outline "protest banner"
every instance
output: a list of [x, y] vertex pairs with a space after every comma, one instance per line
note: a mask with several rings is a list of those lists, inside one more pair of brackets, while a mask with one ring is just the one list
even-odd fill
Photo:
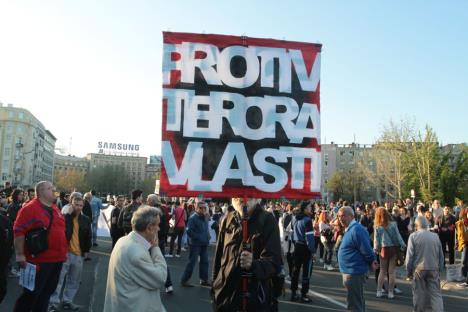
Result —
[[321, 165], [320, 142], [320, 44], [220, 35], [165, 32], [163, 58], [162, 145], [162, 164], [160, 190], [169, 196], [194, 196], [218, 197], [301, 198], [320, 197]]

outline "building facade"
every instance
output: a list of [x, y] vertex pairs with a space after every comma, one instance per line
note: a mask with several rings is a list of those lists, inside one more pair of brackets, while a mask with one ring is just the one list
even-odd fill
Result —
[[[347, 144], [336, 144], [332, 141], [331, 144], [321, 144], [322, 160], [322, 169], [321, 186], [322, 200], [327, 202], [340, 199], [338, 198], [334, 198], [333, 194], [327, 187], [327, 183], [335, 174], [339, 173], [344, 174], [348, 173], [352, 177], [359, 170], [359, 166], [366, 165], [370, 170], [375, 171], [375, 164], [371, 159], [370, 154], [372, 150], [373, 146], [368, 144], [359, 144], [355, 143]], [[350, 181], [350, 184], [355, 186], [352, 193], [348, 195], [348, 200], [355, 201], [381, 200], [381, 192], [377, 189], [366, 184], [362, 185], [357, 181]]]
[[64, 173], [72, 171], [76, 171], [85, 174], [87, 174], [89, 170], [89, 160], [84, 157], [78, 157], [70, 155], [67, 156], [63, 155], [55, 154], [55, 158], [54, 169], [57, 174]]
[[111, 166], [115, 166], [120, 167], [125, 170], [128, 174], [131, 181], [132, 186], [136, 188], [141, 182], [145, 180], [146, 176], [147, 157], [131, 156], [124, 156], [110, 155], [95, 153], [91, 153], [87, 154], [86, 158], [89, 162], [89, 171], [99, 167]]
[[7, 107], [0, 103], [0, 173], [2, 182], [10, 181], [12, 185], [25, 188], [32, 187], [38, 182], [44, 180], [53, 181], [54, 172], [54, 154], [56, 138], [50, 131], [48, 131], [40, 121], [26, 109], [14, 107], [9, 103]]

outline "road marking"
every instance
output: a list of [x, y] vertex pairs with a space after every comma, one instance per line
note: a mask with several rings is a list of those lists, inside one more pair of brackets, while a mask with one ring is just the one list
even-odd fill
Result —
[[[344, 303], [334, 299], [324, 294], [311, 290], [310, 289], [308, 293], [313, 296], [318, 297], [333, 304], [337, 305], [342, 308], [347, 308], [347, 305]], [[285, 281], [286, 283], [290, 285], [292, 283], [289, 281]]]
[[94, 250], [91, 250], [90, 253], [92, 253], [106, 256], [110, 256], [112, 254], [108, 253]]
[[93, 312], [93, 307], [95, 299], [95, 295], [94, 286], [96, 283], [98, 271], [98, 268], [100, 264], [100, 258], [97, 258], [97, 261], [94, 272], [94, 276], [93, 289], [91, 297], [89, 304], [89, 309], [87, 309], [91, 312]]

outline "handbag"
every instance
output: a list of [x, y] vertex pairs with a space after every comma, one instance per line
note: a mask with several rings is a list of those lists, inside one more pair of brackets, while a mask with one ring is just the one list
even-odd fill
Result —
[[47, 228], [43, 227], [35, 228], [28, 231], [25, 236], [25, 243], [28, 250], [30, 254], [34, 257], [42, 252], [46, 251], [48, 248], [48, 234], [53, 221], [53, 210], [51, 213], [43, 207], [50, 215], [50, 220], [49, 224]]
[[396, 248], [396, 259], [395, 261], [397, 266], [399, 267], [403, 265], [405, 261], [405, 257], [403, 253], [400, 248], [401, 247], [399, 243], [397, 242], [396, 244], [395, 242], [392, 235], [391, 236], [385, 227], [384, 230], [390, 237], [392, 241]]

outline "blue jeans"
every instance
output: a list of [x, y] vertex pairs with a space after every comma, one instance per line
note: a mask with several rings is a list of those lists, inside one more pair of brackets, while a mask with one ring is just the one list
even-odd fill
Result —
[[208, 281], [208, 267], [209, 263], [208, 261], [207, 246], [201, 246], [189, 245], [189, 261], [187, 264], [181, 280], [183, 282], [187, 282], [190, 278], [192, 274], [193, 270], [198, 259], [198, 257], [200, 258], [199, 267], [199, 274], [200, 280]]
[[91, 225], [92, 227], [92, 243], [95, 244], [97, 239], [97, 224], [99, 216], [98, 216], [94, 218]]

